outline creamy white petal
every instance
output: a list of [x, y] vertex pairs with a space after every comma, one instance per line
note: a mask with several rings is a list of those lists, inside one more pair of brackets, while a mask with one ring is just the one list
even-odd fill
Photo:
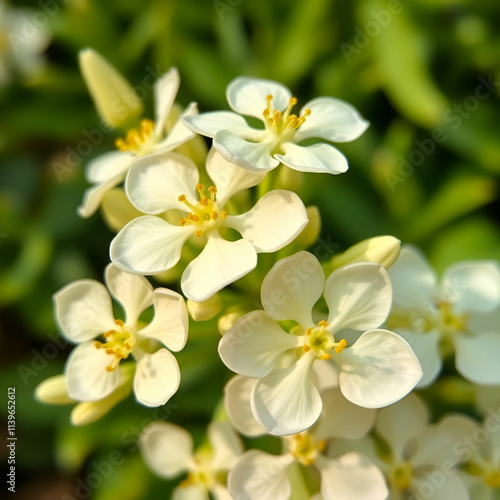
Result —
[[215, 483], [212, 487], [210, 491], [214, 498], [214, 500], [233, 500], [233, 498], [226, 487], [219, 483]]
[[197, 483], [189, 484], [185, 484], [181, 483], [178, 487], [175, 488], [172, 492], [171, 500], [209, 500], [209, 494], [206, 488], [201, 484]]
[[395, 331], [407, 341], [421, 363], [423, 371], [423, 376], [416, 388], [423, 388], [428, 386], [433, 383], [438, 376], [441, 370], [442, 364], [440, 349], [441, 334], [437, 331], [422, 332], [416, 332], [405, 329], [395, 329]]
[[190, 262], [182, 275], [181, 286], [184, 294], [188, 299], [200, 302], [205, 301], [227, 285], [234, 282], [254, 269], [257, 263], [257, 254], [251, 243], [243, 239], [236, 241], [228, 241], [216, 234], [209, 234], [207, 243], [200, 255]]
[[171, 151], [194, 137], [195, 133], [184, 124], [183, 118], [185, 117], [194, 116], [198, 112], [197, 103], [191, 102], [182, 113], [178, 120], [175, 123], [165, 139], [156, 145], [154, 151], [157, 153]]
[[185, 204], [181, 203], [178, 199], [180, 195], [185, 195], [190, 203], [196, 203], [195, 187], [199, 180], [198, 170], [193, 161], [181, 154], [171, 152], [139, 157], [134, 161], [124, 186], [128, 197], [134, 206], [142, 212], [152, 215], [159, 214], [171, 209], [188, 210]]
[[258, 252], [268, 253], [277, 251], [295, 239], [306, 225], [308, 221], [307, 213], [304, 205], [298, 196], [291, 191], [279, 190], [274, 190], [265, 194], [252, 209], [244, 214], [235, 216], [228, 216], [224, 222], [226, 226], [236, 229], [244, 239], [250, 242]]
[[155, 83], [154, 89], [155, 105], [155, 128], [154, 132], [156, 137], [160, 137], [163, 135], [165, 128], [165, 123], [178, 91], [180, 84], [180, 77], [178, 71], [174, 66], [169, 71], [160, 77]]
[[284, 150], [284, 154], [275, 154], [274, 157], [287, 166], [295, 170], [303, 172], [326, 173], [336, 175], [348, 171], [348, 164], [344, 155], [337, 149], [331, 145], [322, 143], [309, 146], [300, 146], [290, 142], [282, 145], [282, 149]]
[[104, 183], [121, 174], [124, 177], [134, 158], [134, 155], [130, 153], [119, 151], [111, 151], [98, 156], [90, 161], [87, 166], [85, 172], [86, 179], [91, 183]]
[[190, 116], [184, 118], [184, 123], [192, 130], [204, 136], [213, 138], [218, 131], [223, 130], [228, 130], [240, 137], [245, 139], [258, 141], [262, 139], [265, 133], [264, 131], [255, 129], [249, 126], [244, 118], [238, 114], [228, 111], [217, 111], [213, 112], [208, 112]]
[[399, 400], [411, 391], [422, 377], [422, 369], [420, 363], [408, 344], [402, 337], [390, 331], [378, 329], [365, 332], [353, 346], [345, 349], [339, 354], [335, 354], [335, 360], [340, 366], [340, 374], [339, 378], [340, 388], [345, 397], [353, 403], [369, 408], [378, 408], [389, 405]]
[[314, 382], [320, 393], [329, 389], [334, 389], [339, 387], [339, 369], [333, 360], [322, 360], [322, 363], [314, 363], [312, 370]]
[[226, 95], [229, 106], [235, 111], [240, 114], [262, 119], [263, 110], [267, 108], [267, 96], [272, 95], [271, 105], [275, 110], [284, 111], [287, 107], [292, 96], [290, 90], [285, 86], [277, 82], [265, 79], [244, 77], [238, 77], [231, 81], [226, 89]]
[[70, 283], [54, 294], [55, 318], [62, 334], [73, 342], [82, 342], [92, 339], [116, 326], [113, 314], [111, 299], [105, 286], [95, 280], [85, 279]]
[[288, 476], [288, 469], [295, 459], [289, 454], [278, 456], [274, 456], [258, 450], [251, 450], [246, 452], [230, 472], [228, 478], [228, 488], [233, 498], [238, 499], [261, 500], [275, 500], [288, 499], [291, 492], [291, 488]]
[[153, 291], [154, 307], [154, 317], [150, 324], [140, 331], [140, 336], [156, 339], [161, 342], [172, 351], [180, 351], [185, 345], [187, 340], [189, 319], [185, 301], [181, 295], [165, 288], [158, 288]]
[[240, 191], [254, 186], [260, 183], [266, 175], [266, 172], [252, 173], [237, 165], [229, 162], [225, 159], [212, 147], [208, 154], [206, 162], [206, 169], [208, 174], [214, 183], [217, 189], [217, 194], [216, 198], [218, 206], [223, 206], [234, 194]]
[[449, 267], [445, 272], [442, 279], [441, 292], [441, 298], [453, 304], [454, 311], [459, 312], [476, 312], [487, 313], [492, 311], [500, 305], [500, 269], [498, 263], [494, 261], [467, 261], [457, 263]]
[[98, 209], [106, 193], [123, 181], [125, 177], [125, 173], [116, 176], [102, 183], [96, 184], [87, 189], [84, 194], [81, 205], [77, 209], [79, 215], [83, 218], [91, 217]]
[[110, 249], [110, 258], [120, 269], [137, 274], [148, 275], [157, 274], [173, 267], [180, 258], [182, 248], [187, 239], [194, 234], [193, 228], [188, 226], [174, 226], [155, 216], [143, 216], [133, 220], [126, 225], [111, 242]]
[[383, 500], [387, 498], [388, 492], [384, 477], [382, 473], [369, 459], [358, 453], [354, 452], [350, 452], [336, 459], [327, 459], [323, 458], [317, 463], [321, 476], [321, 494], [324, 499], [361, 500]]
[[350, 328], [360, 331], [379, 327], [385, 320], [392, 306], [392, 289], [390, 279], [384, 267], [376, 263], [356, 263], [339, 268], [330, 275], [326, 281], [324, 296], [329, 308], [328, 329], [333, 332], [346, 328]]
[[373, 425], [376, 413], [375, 410], [361, 407], [354, 404], [349, 401], [344, 397], [339, 389], [332, 389], [322, 392], [323, 406], [323, 410], [320, 419], [316, 425], [314, 433], [318, 439], [326, 439], [334, 437], [338, 437], [346, 439], [358, 439], [367, 434]]
[[324, 273], [320, 264], [316, 257], [307, 251], [301, 251], [291, 256], [281, 259], [274, 265], [264, 279], [261, 291], [261, 300], [264, 308], [270, 317], [278, 321], [287, 320], [295, 320], [305, 329], [314, 325], [311, 313], [313, 307], [321, 296], [325, 282]]
[[212, 464], [213, 471], [227, 471], [231, 469], [243, 453], [243, 446], [240, 438], [239, 438], [229, 422], [216, 421], [209, 424], [207, 431], [208, 437], [214, 453]]
[[228, 368], [235, 372], [249, 377], [260, 378], [269, 374], [282, 354], [288, 350], [298, 346], [299, 340], [297, 336], [287, 333], [281, 329], [278, 323], [272, 319], [263, 311], [256, 310], [249, 313], [240, 318], [230, 330], [224, 334], [219, 343], [218, 351], [221, 358]]
[[286, 369], [276, 369], [272, 371], [265, 377], [258, 380], [252, 392], [251, 401], [252, 412], [259, 423], [265, 427], [270, 434], [280, 436], [296, 434], [312, 426], [321, 414], [322, 406], [322, 399], [312, 380], [311, 367], [315, 360], [315, 356], [309, 353]]
[[138, 401], [146, 406], [153, 407], [160, 406], [166, 403], [177, 390], [180, 383], [180, 370], [176, 359], [166, 348], [162, 348], [155, 353], [143, 355], [137, 364], [136, 372], [134, 378], [134, 393]]
[[404, 245], [401, 250], [401, 253], [397, 261], [390, 267], [388, 271], [392, 281], [393, 289], [393, 299], [395, 304], [400, 307], [408, 309], [419, 308], [426, 308], [431, 305], [437, 281], [436, 275], [421, 252], [415, 247], [411, 245]]
[[140, 436], [140, 448], [145, 462], [152, 471], [159, 476], [169, 479], [175, 477], [188, 470], [192, 470], [195, 466], [193, 456], [193, 441], [191, 435], [184, 429], [176, 425], [165, 422], [155, 422], [148, 425], [144, 430]]
[[396, 460], [406, 459], [404, 452], [409, 441], [420, 434], [424, 429], [429, 418], [428, 412], [424, 404], [420, 398], [413, 393], [411, 393], [396, 403], [380, 410], [379, 411], [376, 426], [376, 430], [387, 442]]
[[307, 108], [312, 112], [306, 118], [305, 122], [300, 127], [295, 137], [296, 143], [308, 138], [319, 138], [334, 142], [349, 142], [358, 138], [369, 127], [369, 122], [363, 119], [354, 107], [348, 103], [340, 99], [329, 97], [318, 97], [308, 102], [300, 111], [301, 116]]
[[500, 365], [499, 361], [500, 345], [500, 333], [486, 333], [478, 335], [470, 336], [463, 334], [456, 335], [455, 339], [456, 357], [456, 368], [463, 377], [477, 384], [488, 385], [500, 385]]
[[250, 142], [227, 130], [221, 130], [214, 135], [213, 144], [214, 148], [228, 161], [236, 164], [248, 170], [249, 172], [258, 173], [271, 170], [279, 165], [279, 161], [270, 155], [274, 146], [272, 142], [268, 141], [258, 142]]
[[145, 309], [153, 304], [153, 289], [148, 280], [144, 277], [124, 272], [111, 263], [107, 267], [105, 271], [105, 280], [108, 288], [112, 296], [121, 303], [126, 314], [126, 324], [131, 327], [135, 328], [140, 315]]
[[226, 412], [232, 424], [240, 434], [250, 437], [255, 437], [266, 434], [266, 430], [255, 419], [252, 413], [250, 402], [251, 392], [257, 380], [239, 375], [236, 375], [227, 383], [224, 389], [224, 400]]
[[78, 401], [97, 401], [111, 394], [118, 386], [120, 379], [120, 371], [116, 369], [110, 372], [105, 369], [115, 360], [114, 355], [109, 355], [105, 353], [104, 349], [97, 349], [94, 345], [94, 341], [89, 341], [77, 346], [71, 353], [66, 363], [65, 372], [68, 394], [69, 397]]
[[417, 500], [479, 500], [470, 496], [466, 486], [455, 470], [446, 474], [438, 470], [432, 477], [432, 472], [424, 478], [415, 478], [412, 485], [411, 490], [414, 494], [413, 498]]

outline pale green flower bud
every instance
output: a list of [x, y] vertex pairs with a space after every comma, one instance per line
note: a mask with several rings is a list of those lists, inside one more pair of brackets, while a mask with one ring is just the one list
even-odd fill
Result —
[[306, 208], [308, 220], [308, 223], [296, 239], [295, 238], [294, 244], [301, 248], [307, 248], [314, 244], [317, 240], [320, 234], [321, 230], [321, 216], [317, 206], [311, 205]]
[[40, 401], [44, 403], [60, 405], [74, 403], [74, 401], [69, 397], [67, 392], [65, 376], [61, 374], [49, 378], [41, 382], [35, 389], [35, 397]]
[[221, 298], [219, 294], [215, 294], [210, 298], [202, 302], [196, 302], [191, 300], [187, 300], [187, 308], [190, 315], [195, 321], [206, 321], [211, 319], [215, 317], [222, 309], [222, 302]]

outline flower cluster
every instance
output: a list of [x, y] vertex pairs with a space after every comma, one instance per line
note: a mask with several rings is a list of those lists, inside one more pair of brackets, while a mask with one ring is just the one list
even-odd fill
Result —
[[[330, 97], [315, 98], [294, 112], [298, 101], [284, 85], [273, 81], [239, 76], [226, 87], [230, 111], [199, 113], [195, 102], [183, 110], [174, 103], [181, 80], [174, 67], [155, 83], [155, 119], [143, 118], [143, 104], [124, 77], [94, 50], [86, 49], [80, 56], [81, 69], [97, 110], [110, 127], [121, 130], [115, 150], [100, 155], [87, 165], [86, 177], [91, 184], [78, 211], [83, 218], [93, 215], [101, 205], [104, 219], [117, 234], [110, 244], [110, 263], [105, 271], [105, 285], [90, 278], [72, 282], [54, 295], [56, 321], [63, 336], [77, 345], [68, 358], [64, 374], [47, 380], [37, 388], [37, 398], [50, 403], [76, 403], [71, 419], [76, 426], [95, 422], [133, 392], [138, 403], [151, 407], [163, 406], [180, 388], [182, 374], [174, 354], [185, 347], [191, 322], [216, 319], [221, 338], [217, 352], [207, 352], [236, 374], [225, 386], [224, 401], [205, 430], [208, 439], [195, 448], [192, 435], [183, 427], [162, 421], [151, 423], [141, 434], [140, 445], [145, 462], [156, 475], [170, 480], [186, 475], [173, 492], [174, 499], [265, 499], [311, 498], [329, 500], [400, 500], [410, 498], [468, 499], [468, 483], [485, 497], [500, 486], [499, 445], [462, 454], [454, 450], [457, 440], [481, 427], [469, 417], [449, 415], [430, 425], [427, 406], [411, 390], [431, 385], [437, 378], [443, 361], [455, 355], [456, 371], [470, 382], [491, 386], [500, 385], [498, 315], [500, 311], [500, 266], [494, 261], [456, 263], [444, 273], [441, 284], [420, 251], [387, 235], [365, 240], [321, 263], [308, 249], [320, 233], [319, 209], [306, 206], [287, 178], [286, 169], [301, 177], [314, 173], [342, 174], [348, 170], [347, 158], [332, 144], [356, 140], [369, 125], [349, 103]], [[245, 447], [237, 432], [250, 440], [258, 436], [279, 436], [282, 454]], [[439, 488], [429, 480], [446, 460], [448, 473]], [[182, 294], [161, 286], [154, 289], [147, 276], [178, 289]], [[208, 153], [201, 135], [213, 139]], [[243, 117], [263, 122], [258, 129]], [[121, 314], [112, 304], [113, 298], [123, 307]]]

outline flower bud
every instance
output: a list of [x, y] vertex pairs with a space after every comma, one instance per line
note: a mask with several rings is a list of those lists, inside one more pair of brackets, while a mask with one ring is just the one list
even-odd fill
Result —
[[62, 405], [64, 404], [75, 403], [68, 395], [66, 384], [65, 376], [61, 374], [49, 378], [41, 382], [35, 389], [35, 397], [40, 401], [44, 403]]
[[306, 208], [308, 220], [308, 222], [302, 231], [297, 237], [294, 241], [294, 245], [301, 248], [307, 248], [314, 244], [317, 240], [321, 231], [321, 218], [320, 213], [317, 206], [311, 205]]
[[143, 105], [141, 99], [124, 76], [95, 50], [88, 48], [79, 52], [80, 68], [88, 89], [98, 113], [108, 126], [115, 128], [125, 128], [129, 124], [143, 115]]
[[202, 302], [197, 302], [187, 299], [187, 308], [190, 315], [195, 321], [206, 321], [211, 319], [215, 317], [222, 309], [222, 302], [221, 298], [219, 294], [215, 294], [210, 298]]
[[229, 329], [233, 327], [237, 320], [242, 317], [243, 313], [238, 311], [234, 311], [223, 315], [219, 318], [218, 323], [218, 328], [221, 335], [224, 335]]
[[392, 236], [379, 236], [364, 240], [352, 246], [342, 253], [333, 257], [331, 261], [331, 267], [332, 271], [342, 266], [358, 262], [376, 262], [387, 268], [394, 264], [399, 256], [401, 248], [401, 241]]
[[105, 193], [102, 200], [101, 207], [101, 212], [104, 220], [109, 229], [114, 232], [117, 233], [130, 221], [144, 214], [135, 208], [131, 203], [122, 188], [115, 188]]

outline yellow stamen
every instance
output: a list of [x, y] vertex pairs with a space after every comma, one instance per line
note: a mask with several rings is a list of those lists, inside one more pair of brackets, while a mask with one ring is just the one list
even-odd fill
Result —
[[119, 150], [124, 152], [129, 151], [138, 154], [144, 154], [154, 149], [154, 122], [147, 119], [142, 119], [139, 130], [133, 129], [127, 132], [125, 139], [119, 138], [115, 140], [115, 145]]
[[328, 353], [322, 355], [321, 354], [320, 359], [325, 360], [327, 360], [331, 359], [331, 355]]
[[198, 230], [194, 233], [196, 237], [201, 237], [202, 235], [202, 230], [200, 229]]
[[334, 349], [336, 353], [340, 354], [347, 345], [347, 343], [345, 339], [341, 339], [339, 342], [339, 345]]
[[304, 345], [303, 344], [302, 349], [305, 352], [309, 352], [310, 350], [310, 346], [306, 345]]
[[227, 211], [226, 210], [222, 210], [220, 215], [222, 220], [226, 219], [227, 215]]
[[329, 324], [325, 321], [323, 320], [319, 322], [318, 325], [318, 326], [323, 327], [327, 327], [328, 325]]

